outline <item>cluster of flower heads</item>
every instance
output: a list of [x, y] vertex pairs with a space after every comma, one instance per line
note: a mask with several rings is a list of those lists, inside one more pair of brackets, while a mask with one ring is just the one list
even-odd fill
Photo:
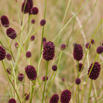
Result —
[[[63, 103], [69, 103], [71, 98], [71, 92], [67, 89], [65, 90], [63, 90], [60, 97], [60, 102]], [[50, 102], [48, 103], [58, 103], [59, 99], [59, 95], [57, 94], [53, 94], [51, 98], [50, 97]]]
[[[93, 80], [96, 80], [99, 76], [101, 68], [101, 65], [97, 62], [95, 62], [91, 64], [88, 71], [89, 78]], [[76, 61], [80, 61], [83, 57], [83, 50], [81, 45], [80, 44], [76, 44], [75, 42], [73, 52], [73, 56]], [[95, 43], [93, 39], [89, 41], [91, 41], [91, 43], [86, 43], [85, 47], [88, 49], [90, 49], [92, 43], [93, 46], [94, 44]], [[103, 46], [98, 46], [96, 50], [97, 53], [100, 54], [103, 52]], [[81, 72], [82, 71], [84, 67], [82, 63], [79, 63], [79, 65], [77, 65], [78, 71]], [[77, 78], [75, 81], [75, 82], [78, 86], [81, 82], [80, 78]]]

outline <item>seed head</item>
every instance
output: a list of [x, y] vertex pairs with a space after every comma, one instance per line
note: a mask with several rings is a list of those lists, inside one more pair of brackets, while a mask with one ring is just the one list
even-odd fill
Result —
[[48, 41], [50, 42], [46, 42], [43, 48], [43, 57], [46, 61], [53, 60], [53, 59], [55, 55], [55, 47], [53, 43], [54, 42]]
[[26, 101], [29, 100], [30, 96], [30, 94], [25, 93], [25, 97], [26, 95], [25, 99]]
[[81, 79], [80, 78], [76, 78], [75, 82], [78, 86], [81, 82]]
[[53, 71], [56, 71], [57, 69], [57, 65], [53, 65], [52, 68]]
[[64, 45], [63, 43], [60, 47], [61, 50], [64, 50], [66, 47], [65, 43]]
[[86, 42], [85, 46], [88, 50], [89, 49], [91, 48], [91, 44], [87, 43]]
[[81, 45], [80, 44], [76, 44], [74, 47], [73, 54], [74, 58], [76, 61], [80, 61], [83, 57], [83, 50]]
[[8, 16], [3, 15], [2, 17], [1, 15], [1, 24], [5, 27], [9, 27], [10, 23], [9, 25], [9, 21], [7, 17]]
[[10, 103], [16, 103], [16, 100], [13, 98], [12, 98], [7, 102]]
[[35, 69], [32, 65], [27, 65], [27, 67], [25, 69], [26, 74], [28, 78], [32, 81], [36, 79], [37, 77], [37, 73]]
[[97, 47], [97, 50], [96, 50], [98, 54], [101, 54], [103, 51], [103, 46], [101, 46]]
[[37, 15], [39, 11], [37, 7], [33, 7], [32, 9], [31, 7], [30, 13], [34, 15]]
[[91, 44], [94, 44], [95, 42], [93, 38], [91, 41]]
[[40, 22], [40, 25], [43, 26], [46, 24], [46, 20], [42, 19]]
[[29, 58], [31, 57], [31, 52], [29, 51], [26, 52], [26, 57]]
[[36, 40], [35, 39], [35, 36], [33, 34], [30, 39], [32, 41]]
[[17, 36], [16, 31], [12, 28], [8, 28], [6, 31], [7, 36], [11, 38], [11, 39], [15, 39]]
[[35, 24], [35, 20], [33, 18], [31, 21], [32, 24]]
[[12, 60], [12, 58], [11, 54], [7, 54], [6, 56], [8, 60]]
[[24, 75], [25, 74], [20, 73], [18, 76], [18, 80], [21, 81], [23, 81]]
[[11, 74], [11, 68], [7, 68], [9, 69], [6, 69], [8, 74]]
[[67, 89], [65, 90], [61, 93], [61, 98], [60, 99], [61, 103], [69, 103], [69, 102], [71, 98], [71, 92]]
[[[93, 64], [93, 62], [90, 66], [88, 72], [89, 78], [93, 80], [96, 80], [99, 76], [101, 68], [101, 65], [97, 62], [95, 62], [94, 65]], [[93, 66], [92, 68], [92, 64]], [[89, 76], [89, 74], [90, 74], [90, 75]]]
[[4, 59], [6, 55], [6, 53], [5, 49], [1, 46], [0, 47], [0, 61]]
[[[81, 67], [84, 65], [81, 63], [79, 63], [79, 72], [80, 72], [82, 68], [83, 71], [84, 67]], [[77, 67], [78, 69], [78, 64]]]
[[45, 81], [45, 78], [46, 78], [46, 82], [48, 79], [48, 75], [47, 77], [45, 77], [46, 76], [42, 77], [42, 81]]
[[58, 103], [59, 99], [59, 98], [58, 94], [56, 94], [52, 95], [52, 97], [50, 99], [50, 103]]
[[24, 14], [29, 13], [30, 9], [30, 5], [29, 2], [25, 2], [25, 0], [22, 4], [22, 11]]
[[16, 41], [15, 46], [17, 49], [19, 46], [19, 45]]

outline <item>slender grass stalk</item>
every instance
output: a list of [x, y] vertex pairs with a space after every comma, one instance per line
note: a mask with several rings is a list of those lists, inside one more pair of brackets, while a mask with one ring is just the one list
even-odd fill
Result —
[[[68, 0], [68, 2], [64, 15], [62, 22], [61, 29], [62, 29], [64, 21], [65, 21], [65, 17], [66, 17], [69, 6], [70, 6], [71, 0]], [[57, 47], [60, 39], [60, 35], [59, 34], [58, 42], [57, 43]]]
[[93, 80], [91, 80], [90, 88], [89, 92], [88, 103], [90, 103], [90, 98], [92, 86]]
[[25, 40], [24, 41], [23, 45], [30, 39], [32, 35], [33, 35], [38, 31], [41, 26], [39, 26], [31, 35], [30, 37], [29, 35], [31, 31], [32, 27], [31, 28]]
[[91, 98], [95, 96], [98, 96], [101, 91], [102, 89], [103, 91], [103, 86], [97, 93], [90, 97]]
[[61, 58], [63, 52], [61, 51], [59, 58], [58, 65], [57, 66], [57, 70], [52, 81], [50, 86], [48, 88], [47, 93], [47, 97], [49, 92], [49, 91], [51, 87], [54, 82], [56, 76], [59, 66]]
[[[32, 103], [33, 94], [34, 90], [34, 86], [35, 85], [31, 84], [31, 97], [30, 95], [31, 99], [30, 97], [30, 103]], [[36, 80], [35, 81], [36, 83]], [[34, 84], [35, 84], [35, 83], [34, 82]]]
[[89, 0], [87, 0], [84, 4], [74, 16], [70, 19], [62, 29], [53, 40], [53, 43], [57, 38], [67, 26], [76, 15], [80, 12], [87, 3]]
[[8, 74], [7, 73], [4, 62], [2, 60], [2, 64], [4, 68], [6, 74], [12, 86], [15, 91], [20, 103], [22, 103], [21, 100], [20, 96], [17, 91], [12, 82]]
[[46, 85], [46, 81], [48, 80], [46, 80], [48, 72], [48, 62], [47, 60], [46, 72], [45, 79], [44, 88], [42, 96], [42, 103], [43, 103], [43, 99], [46, 98], [44, 96]]
[[[74, 30], [75, 20], [76, 22], [76, 16], [75, 16], [73, 24], [71, 33], [68, 39], [67, 44], [68, 46], [70, 38]], [[81, 0], [79, 6], [78, 5], [78, 9], [77, 12], [80, 8], [81, 4], [83, 0]]]
[[78, 88], [78, 86], [76, 86], [76, 90], [74, 95], [73, 102], [74, 103], [76, 95]]
[[[97, 0], [96, 1], [92, 10], [91, 14], [90, 15], [82, 27], [73, 38], [69, 44], [67, 45], [71, 44], [71, 43], [77, 36], [82, 29], [86, 24], [91, 16], [97, 3]], [[93, 39], [92, 37], [91, 41]], [[102, 20], [101, 19], [101, 21], [102, 21]], [[100, 24], [101, 24], [101, 23], [100, 22]]]
[[102, 98], [103, 100], [103, 95], [101, 98], [94, 102], [92, 103], [96, 103], [99, 102]]
[[[98, 54], [97, 54], [94, 61], [89, 73], [87, 79], [86, 80], [86, 84], [87, 82], [89, 77], [93, 67], [95, 62], [98, 57]], [[85, 85], [82, 92], [81, 101], [80, 103], [82, 103], [83, 99], [84, 89], [85, 91]]]

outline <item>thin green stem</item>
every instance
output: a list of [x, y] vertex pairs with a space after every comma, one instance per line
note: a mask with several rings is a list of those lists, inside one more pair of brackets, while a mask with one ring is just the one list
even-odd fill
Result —
[[[71, 44], [71, 43], [77, 36], [86, 24], [93, 13], [95, 7], [97, 3], [97, 0], [96, 1], [92, 10], [90, 15], [87, 19], [85, 23], [84, 23], [82, 27], [76, 34], [73, 38], [69, 43], [68, 45]], [[91, 40], [92, 40], [92, 39], [91, 38]], [[89, 46], [88, 45], [88, 47], [89, 47]]]
[[49, 91], [51, 87], [54, 82], [56, 76], [59, 66], [61, 58], [63, 52], [61, 50], [60, 56], [59, 54], [59, 59], [57, 67], [57, 70], [52, 81], [50, 86], [49, 87], [47, 91], [47, 97], [49, 92]]
[[54, 42], [57, 38], [67, 26], [76, 15], [80, 12], [87, 3], [89, 0], [87, 0], [84, 4], [74, 16], [70, 19], [62, 29], [57, 35], [54, 39], [53, 42]]
[[15, 91], [20, 103], [22, 103], [19, 95], [12, 82], [8, 74], [7, 73], [4, 62], [2, 61], [3, 66], [6, 74], [11, 84]]
[[88, 103], [89, 103], [90, 99], [91, 91], [93, 80], [91, 80], [90, 88], [89, 92]]
[[[88, 76], [86, 80], [86, 84], [87, 82], [89, 77], [93, 67], [95, 62], [98, 57], [98, 54], [97, 54], [94, 61], [92, 66], [89, 72]], [[81, 99], [81, 103], [82, 103], [83, 99], [83, 97], [84, 91], [86, 86], [84, 86], [82, 93]]]
[[45, 79], [44, 88], [42, 96], [42, 103], [43, 103], [44, 95], [46, 86], [46, 82], [48, 71], [48, 62], [47, 60], [46, 72]]

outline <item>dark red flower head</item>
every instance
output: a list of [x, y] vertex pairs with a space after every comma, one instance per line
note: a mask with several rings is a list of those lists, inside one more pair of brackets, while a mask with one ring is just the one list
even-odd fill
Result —
[[87, 43], [86, 42], [85, 46], [88, 50], [89, 49], [91, 48], [91, 44]]
[[8, 28], [6, 31], [7, 36], [11, 38], [11, 39], [15, 39], [17, 36], [16, 31], [12, 28]]
[[[88, 74], [90, 79], [95, 80], [99, 77], [100, 71], [101, 70], [101, 65], [97, 62], [94, 63], [94, 65], [93, 65], [93, 63], [90, 66], [88, 71]], [[94, 66], [92, 67], [92, 65]], [[91, 69], [93, 69], [91, 70]], [[90, 75], [89, 74], [90, 73]], [[91, 72], [90, 72], [91, 71]]]
[[[30, 10], [33, 6], [33, 0], [28, 0], [27, 1], [30, 5]], [[26, 1], [26, 0], [25, 0], [25, 1]]]
[[48, 78], [48, 75], [47, 77], [43, 76], [45, 77], [42, 77], [42, 81], [45, 81], [45, 78], [47, 82]]
[[96, 51], [97, 51], [98, 54], [101, 54], [103, 51], [103, 46], [99, 46]]
[[54, 94], [50, 99], [50, 103], [58, 103], [59, 99], [59, 98], [58, 94]]
[[80, 78], [76, 78], [75, 82], [78, 86], [81, 82], [81, 79]]
[[48, 41], [50, 42], [46, 42], [43, 48], [43, 57], [46, 61], [53, 60], [53, 59], [55, 55], [55, 47], [53, 43], [54, 42]]
[[32, 9], [31, 7], [30, 14], [37, 15], [39, 11], [37, 7], [33, 7]]
[[11, 74], [11, 68], [7, 68], [9, 69], [6, 69], [8, 74]]
[[57, 69], [57, 65], [53, 65], [52, 68], [53, 71], [56, 71]]
[[25, 100], [29, 100], [30, 94], [25, 93]]
[[19, 45], [16, 41], [15, 46], [17, 49], [19, 46]]
[[4, 59], [6, 55], [6, 53], [5, 49], [1, 46], [0, 47], [0, 61]]
[[35, 24], [35, 20], [33, 18], [31, 21], [32, 24]]
[[40, 25], [43, 26], [46, 24], [46, 20], [42, 19], [40, 22]]
[[1, 24], [5, 27], [9, 27], [10, 23], [9, 25], [9, 21], [7, 17], [8, 16], [3, 15], [2, 17], [1, 15]]
[[31, 52], [29, 51], [26, 52], [26, 57], [29, 58], [31, 57]]
[[23, 80], [24, 76], [24, 74], [20, 73], [18, 76], [18, 80], [21, 81]]
[[81, 63], [79, 63], [79, 67], [78, 66], [77, 64], [77, 68], [79, 68], [79, 71], [80, 72], [82, 68], [83, 71], [84, 67], [81, 67], [84, 65]]
[[11, 54], [7, 54], [6, 56], [8, 60], [11, 60], [12, 58]]
[[83, 57], [83, 50], [81, 45], [80, 44], [76, 44], [74, 47], [73, 54], [74, 58], [76, 61], [80, 61]]
[[66, 47], [65, 43], [64, 45], [63, 43], [60, 47], [61, 50], [64, 50]]
[[12, 98], [7, 102], [10, 103], [16, 103], [16, 100], [13, 98]]
[[22, 5], [22, 11], [24, 14], [29, 13], [30, 9], [30, 6], [29, 2], [23, 2]]
[[65, 90], [61, 93], [61, 98], [60, 99], [61, 103], [69, 103], [69, 102], [71, 98], [71, 92], [67, 89]]
[[26, 74], [28, 78], [32, 81], [36, 79], [37, 77], [37, 73], [35, 69], [32, 65], [27, 65], [27, 67], [25, 69]]
[[35, 39], [35, 36], [33, 34], [30, 39], [32, 41], [36, 40]]
[[93, 38], [91, 41], [91, 44], [94, 44], [95, 42]]

